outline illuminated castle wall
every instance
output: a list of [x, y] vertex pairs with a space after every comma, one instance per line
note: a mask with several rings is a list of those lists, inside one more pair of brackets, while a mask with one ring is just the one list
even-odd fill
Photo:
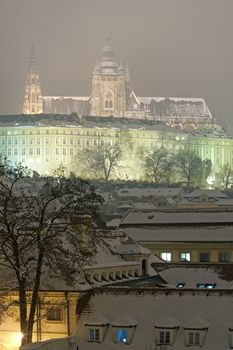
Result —
[[15, 116], [1, 116], [0, 121], [0, 152], [14, 163], [20, 162], [32, 169], [45, 174], [49, 174], [61, 164], [65, 167], [67, 174], [71, 171], [78, 173], [79, 169], [77, 155], [85, 148], [94, 148], [99, 144], [111, 145], [118, 141], [119, 135], [123, 130], [127, 130], [131, 141], [128, 147], [125, 147], [120, 169], [117, 176], [123, 179], [127, 178], [132, 179], [142, 179], [143, 175], [142, 166], [142, 160], [139, 155], [141, 149], [150, 150], [156, 147], [161, 147], [162, 145], [170, 151], [176, 151], [180, 149], [193, 149], [203, 159], [211, 159], [214, 172], [218, 172], [223, 165], [227, 163], [233, 166], [233, 140], [226, 138], [213, 136], [215, 134], [191, 134], [180, 131], [162, 124], [149, 121], [136, 121], [131, 119], [87, 117], [80, 118], [74, 115], [67, 116], [57, 115], [38, 115], [30, 116], [19, 115]]

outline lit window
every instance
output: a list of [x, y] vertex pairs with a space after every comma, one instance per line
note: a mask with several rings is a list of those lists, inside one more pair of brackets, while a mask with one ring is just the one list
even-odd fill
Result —
[[180, 261], [183, 262], [190, 262], [191, 260], [191, 254], [188, 252], [181, 252], [180, 255]]
[[205, 289], [203, 288], [212, 289], [216, 287], [216, 283], [198, 283], [196, 287], [199, 289]]
[[160, 331], [159, 334], [159, 344], [170, 344], [170, 332], [168, 331]]
[[116, 329], [114, 332], [116, 342], [119, 343], [127, 343], [127, 330], [125, 329]]
[[189, 332], [188, 336], [189, 344], [190, 345], [200, 345], [200, 333], [198, 332]]
[[99, 342], [100, 340], [100, 332], [98, 328], [90, 328], [88, 331], [88, 340], [91, 341], [96, 342], [94, 341]]
[[171, 262], [171, 252], [161, 252], [160, 255], [160, 257], [164, 260], [168, 262]]

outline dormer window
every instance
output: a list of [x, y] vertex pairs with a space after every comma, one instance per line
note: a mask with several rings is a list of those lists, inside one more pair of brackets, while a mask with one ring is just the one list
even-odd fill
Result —
[[137, 322], [132, 318], [129, 316], [124, 316], [122, 319], [111, 322], [111, 324], [113, 331], [113, 339], [115, 343], [122, 343], [129, 344], [132, 342], [134, 333], [137, 326]]
[[198, 331], [190, 331], [188, 334], [188, 339], [189, 345], [200, 345], [200, 332]]
[[201, 347], [204, 345], [206, 338], [209, 326], [209, 324], [204, 320], [200, 319], [196, 319], [188, 322], [183, 326], [184, 330], [185, 338], [185, 345], [188, 346], [197, 346]]
[[109, 325], [109, 321], [102, 315], [96, 315], [91, 317], [85, 322], [86, 330], [86, 340], [89, 342], [99, 342], [97, 343], [103, 342], [105, 334]]
[[159, 334], [159, 344], [170, 344], [170, 331], [160, 331]]
[[175, 341], [176, 335], [178, 331], [179, 327], [179, 325], [178, 321], [171, 317], [168, 317], [164, 319], [159, 321], [154, 325], [155, 329], [155, 333], [156, 343], [158, 345], [173, 345]]
[[98, 342], [100, 341], [100, 329], [98, 328], [89, 328], [88, 331], [88, 339], [89, 341]]

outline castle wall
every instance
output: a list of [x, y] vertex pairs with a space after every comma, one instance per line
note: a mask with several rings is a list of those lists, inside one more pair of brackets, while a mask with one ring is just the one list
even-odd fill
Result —
[[[79, 167], [77, 155], [81, 153], [83, 149], [90, 148], [95, 148], [99, 145], [115, 145], [121, 136], [122, 131], [116, 127], [103, 127], [103, 123], [99, 127], [97, 122], [96, 126], [54, 126], [50, 125], [44, 126], [0, 126], [0, 153], [15, 164], [19, 162], [42, 174], [49, 174], [60, 165], [64, 165], [67, 175], [72, 171], [79, 173]], [[189, 149], [194, 150], [201, 159], [211, 159], [213, 166], [213, 172], [217, 173], [224, 164], [229, 164], [233, 166], [233, 140], [226, 138], [220, 138], [209, 136], [188, 134], [178, 130], [166, 131], [162, 130], [147, 130], [142, 128], [134, 129], [133, 128], [126, 131], [126, 142], [124, 147], [122, 160], [116, 177], [123, 179], [135, 179], [139, 180], [143, 178], [142, 160], [147, 151], [164, 146], [168, 151], [173, 152], [183, 149]]]

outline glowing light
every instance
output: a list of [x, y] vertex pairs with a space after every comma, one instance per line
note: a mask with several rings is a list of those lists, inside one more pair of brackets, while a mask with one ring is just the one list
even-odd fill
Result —
[[24, 335], [22, 335], [24, 334], [20, 332], [16, 334], [16, 338], [15, 336], [17, 342], [21, 342], [22, 339]]

